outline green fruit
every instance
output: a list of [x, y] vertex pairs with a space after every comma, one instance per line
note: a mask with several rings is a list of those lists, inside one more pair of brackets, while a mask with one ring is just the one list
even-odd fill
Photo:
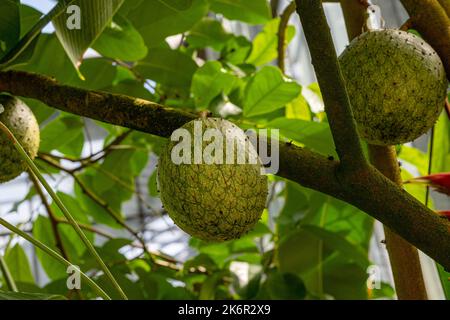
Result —
[[[0, 95], [0, 111], [3, 110], [0, 114], [0, 121], [7, 126], [17, 139], [29, 156], [34, 159], [39, 149], [40, 137], [39, 125], [34, 115], [27, 105], [17, 98], [3, 95]], [[10, 140], [4, 132], [0, 132], [0, 183], [10, 181], [18, 176], [27, 169], [27, 165], [18, 152]]]
[[[230, 122], [222, 119], [209, 118], [191, 121], [182, 127], [192, 138], [188, 149], [191, 154], [190, 160], [192, 164], [175, 164], [171, 153], [178, 154], [178, 149], [173, 148], [180, 145], [178, 141], [170, 141], [161, 153], [158, 166], [158, 179], [162, 202], [169, 215], [179, 227], [192, 236], [209, 241], [224, 241], [238, 238], [249, 231], [259, 220], [265, 207], [268, 189], [266, 176], [262, 174], [263, 170], [255, 149], [243, 131]], [[204, 162], [194, 165], [195, 143], [195, 122], [204, 134], [206, 129], [217, 129], [224, 142], [224, 146], [230, 147], [229, 139], [233, 134], [237, 142], [233, 155], [236, 161], [237, 146], [248, 146], [242, 154], [255, 156], [258, 162], [239, 164], [226, 162], [226, 151], [220, 151], [218, 158], [222, 159], [223, 163], [208, 164]], [[200, 142], [201, 150], [206, 152], [207, 147], [213, 139], [206, 142]], [[215, 151], [211, 154], [216, 155]]]
[[360, 135], [370, 143], [378, 145], [392, 145], [405, 143], [413, 140], [425, 133], [434, 125], [443, 109], [447, 87], [447, 80], [443, 65], [439, 57], [432, 47], [420, 38], [410, 33], [396, 30], [380, 30], [368, 32], [353, 40], [340, 57], [340, 62]]

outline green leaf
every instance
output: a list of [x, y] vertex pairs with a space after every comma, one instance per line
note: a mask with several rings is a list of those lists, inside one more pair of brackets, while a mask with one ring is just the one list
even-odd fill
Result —
[[221, 13], [227, 18], [231, 20], [238, 20], [246, 22], [252, 24], [260, 24], [264, 23], [270, 19], [271, 13], [268, 1], [264, 0], [209, 0], [211, 4], [211, 10], [217, 13]]
[[209, 18], [205, 18], [199, 22], [190, 30], [186, 40], [188, 43], [190, 48], [201, 48], [210, 47], [217, 51], [220, 51], [231, 36], [231, 34], [226, 33], [219, 21]]
[[207, 108], [213, 99], [222, 93], [227, 94], [232, 90], [236, 77], [227, 72], [218, 61], [209, 61], [196, 71], [193, 77], [191, 91], [194, 97], [197, 108]]
[[302, 94], [301, 93], [298, 97], [291, 102], [286, 105], [286, 118], [291, 119], [297, 119], [311, 121], [312, 119], [312, 114], [309, 106], [306, 100]]
[[68, 115], [64, 115], [57, 118], [45, 126], [41, 131], [41, 139], [40, 150], [44, 152], [50, 152], [54, 150], [60, 150], [66, 145], [70, 144], [72, 148], [76, 148], [76, 153], [80, 154], [85, 140], [81, 141], [78, 139], [83, 133], [83, 123], [79, 117]]
[[71, 85], [89, 90], [98, 90], [103, 89], [111, 85], [116, 77], [117, 71], [117, 67], [113, 66], [111, 62], [105, 59], [101, 58], [91, 58], [85, 60], [81, 66], [80, 70], [84, 76], [85, 80], [81, 80], [78, 76], [74, 76], [67, 82]]
[[129, 11], [128, 17], [143, 36], [148, 47], [155, 47], [168, 36], [178, 34], [186, 31], [193, 27], [208, 12], [208, 3], [204, 0], [159, 0], [157, 1], [142, 1], [141, 4]]
[[148, 56], [137, 64], [135, 70], [146, 78], [153, 80], [158, 83], [169, 87], [182, 88], [186, 89], [190, 87], [193, 75], [197, 69], [196, 63], [187, 55], [179, 51], [163, 48], [152, 48], [149, 53]]
[[[253, 47], [250, 55], [247, 60], [247, 63], [253, 64], [257, 66], [263, 65], [272, 61], [279, 55], [277, 50], [278, 44], [278, 31], [280, 22], [280, 18], [277, 18], [270, 21], [266, 24], [261, 32], [254, 38], [253, 43]], [[295, 35], [295, 27], [291, 26], [287, 26], [285, 33], [285, 37], [287, 44], [291, 41]]]
[[[51, 248], [56, 251], [58, 251], [55, 244], [55, 240], [52, 229], [50, 220], [45, 217], [40, 215], [34, 222], [33, 227], [33, 235], [35, 238]], [[42, 267], [49, 278], [53, 280], [60, 279], [67, 277], [66, 268], [58, 261], [48, 256], [45, 252], [41, 250], [37, 250], [36, 254], [40, 262]]]
[[20, 67], [20, 70], [42, 74], [50, 76], [63, 83], [67, 83], [72, 79], [77, 76], [76, 72], [67, 56], [64, 52], [64, 50], [54, 34], [42, 34], [38, 40], [34, 54], [27, 64]]
[[44, 294], [32, 293], [28, 293], [10, 292], [0, 291], [0, 300], [68, 300], [64, 297], [59, 295]]
[[301, 143], [308, 147], [325, 155], [336, 155], [333, 139], [328, 124], [312, 121], [308, 121], [297, 119], [277, 118], [268, 123], [267, 127], [280, 130], [281, 135], [289, 139], [291, 139]]
[[152, 174], [150, 176], [148, 182], [148, 188], [150, 196], [155, 197], [159, 196], [158, 195], [157, 175], [157, 170], [154, 170]]
[[315, 236], [322, 240], [324, 244], [333, 250], [338, 251], [356, 263], [362, 268], [367, 268], [370, 264], [368, 259], [367, 252], [361, 247], [355, 244], [351, 243], [345, 238], [336, 232], [332, 232], [323, 228], [313, 225], [303, 225], [302, 228], [309, 231]]
[[10, 270], [12, 277], [16, 283], [35, 283], [34, 278], [31, 271], [28, 259], [22, 247], [18, 244], [7, 251], [5, 255], [5, 260]]
[[105, 30], [95, 42], [92, 47], [103, 56], [124, 61], [137, 61], [146, 57], [148, 50], [141, 35], [127, 19], [119, 15], [116, 15], [111, 25], [105, 29]]
[[254, 116], [271, 112], [281, 108], [294, 99], [300, 94], [301, 86], [295, 82], [285, 77], [278, 68], [270, 66], [266, 66], [253, 76], [247, 86], [245, 94], [244, 107], [244, 115], [248, 117]]
[[428, 167], [428, 159], [427, 154], [416, 148], [406, 146], [402, 145], [400, 150], [399, 157], [400, 159], [409, 163], [413, 165], [418, 169], [421, 176], [423, 176], [427, 175]]
[[20, 20], [21, 28], [20, 26], [21, 33], [21, 37], [25, 35], [39, 20], [42, 15], [42, 13], [34, 8], [31, 7], [23, 4], [21, 4], [20, 7]]
[[20, 37], [20, 2], [17, 0], [4, 0], [0, 2], [0, 11], [2, 15], [0, 26], [0, 58], [11, 49], [18, 41]]
[[[121, 188], [109, 189], [105, 186], [106, 191], [102, 193], [98, 192], [93, 185], [97, 185], [96, 180], [100, 175], [92, 170], [87, 170], [78, 176], [86, 188], [98, 198], [108, 205], [115, 212], [119, 219], [123, 219], [120, 215], [122, 202], [129, 199], [132, 195], [131, 191]], [[92, 217], [95, 222], [107, 225], [113, 228], [119, 228], [120, 226], [116, 221], [104, 207], [96, 202], [86, 195], [86, 193], [80, 188], [78, 184], [75, 184], [75, 190], [76, 198], [83, 203], [82, 204], [85, 209], [87, 214]]]
[[242, 64], [246, 60], [250, 53], [252, 49], [252, 44], [246, 37], [242, 36], [232, 36], [224, 46], [223, 51], [222, 49], [221, 55], [221, 59], [235, 65]]
[[326, 261], [323, 266], [323, 272], [324, 276], [323, 278], [324, 292], [332, 296], [336, 299], [349, 300], [360, 300], [368, 298], [367, 285], [368, 274], [366, 272], [367, 268], [362, 268], [355, 263], [349, 262], [343, 259], [339, 256], [334, 256], [334, 257]]
[[266, 281], [271, 299], [278, 300], [301, 300], [305, 298], [306, 294], [306, 288], [303, 282], [299, 277], [292, 273], [282, 273], [275, 271], [270, 272]]
[[[285, 236], [279, 244], [277, 255], [277, 259], [279, 266], [281, 272], [294, 273], [299, 275], [304, 274], [315, 268], [321, 261], [324, 257], [321, 253], [320, 247], [322, 241], [310, 232], [304, 229], [302, 229]], [[293, 252], [297, 252], [300, 254], [293, 254]]]
[[[57, 35], [65, 50], [76, 69], [80, 67], [85, 52], [94, 42], [107, 26], [110, 22], [115, 13], [120, 7], [124, 0], [77, 0], [72, 4], [79, 7], [80, 11], [73, 13], [63, 13], [53, 21]], [[79, 30], [75, 24], [75, 27], [68, 27], [77, 14], [81, 14]]]

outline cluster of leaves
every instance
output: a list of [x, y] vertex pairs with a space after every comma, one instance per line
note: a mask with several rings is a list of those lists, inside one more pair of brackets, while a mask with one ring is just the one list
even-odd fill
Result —
[[[192, 238], [190, 245], [197, 254], [183, 263], [162, 255], [144, 253], [130, 260], [123, 250], [137, 247], [135, 234], [128, 239], [105, 237], [94, 230], [98, 225], [116, 229], [127, 229], [122, 207], [136, 194], [135, 181], [149, 165], [150, 154], [158, 155], [164, 139], [97, 122], [96, 126], [105, 133], [103, 152], [82, 158], [83, 148], [90, 138], [86, 133], [86, 121], [80, 117], [56, 111], [35, 100], [26, 99], [40, 123], [42, 140], [38, 165], [48, 178], [69, 177], [73, 183], [73, 193], [57, 193], [85, 230], [90, 240], [98, 244], [98, 251], [130, 299], [295, 299], [316, 298], [361, 299], [393, 296], [392, 289], [383, 283], [382, 290], [367, 291], [368, 250], [373, 228], [373, 220], [350, 205], [276, 177], [271, 177], [272, 190], [268, 208], [255, 230], [241, 239], [219, 244], [210, 244]], [[284, 138], [328, 156], [336, 156], [327, 120], [323, 113], [315, 113], [301, 92], [314, 92], [318, 101], [322, 98], [316, 84], [304, 89], [272, 64], [276, 59], [280, 18], [272, 18], [267, 0], [145, 0], [89, 1], [73, 1], [82, 8], [83, 29], [70, 32], [65, 27], [65, 14], [60, 15], [54, 22], [56, 33], [40, 34], [8, 68], [48, 75], [67, 85], [128, 95], [195, 112], [208, 110], [215, 115], [230, 118], [244, 128], [278, 128]], [[32, 233], [34, 237], [65, 256], [69, 261], [88, 273], [113, 298], [117, 298], [112, 287], [69, 225], [62, 223], [63, 217], [55, 203], [47, 211], [43, 206], [32, 221]], [[50, 280], [44, 288], [37, 286], [23, 248], [18, 244], [7, 246], [5, 260], [20, 291], [44, 294], [57, 294], [74, 298], [95, 298], [95, 294], [85, 285], [80, 292], [67, 292], [67, 270], [42, 252], [37, 252], [40, 264]], [[0, 10], [8, 20], [0, 24], [0, 57], [5, 56], [38, 21], [42, 13], [15, 0], [5, 0], [0, 5]], [[260, 32], [252, 39], [233, 33], [225, 27], [233, 20], [259, 27]], [[403, 148], [402, 157], [422, 170], [427, 160], [413, 148]], [[149, 197], [157, 198], [156, 175], [153, 171], [148, 181]], [[450, 151], [448, 147], [436, 167], [448, 166]], [[29, 195], [13, 207], [40, 196], [31, 185]], [[86, 48], [93, 48], [98, 54], [81, 60]], [[285, 29], [287, 42], [294, 37], [295, 27]], [[244, 277], [237, 277], [237, 269], [246, 271]], [[105, 21], [104, 11], [112, 14]], [[444, 140], [435, 142], [442, 145], [450, 140]], [[8, 289], [4, 280], [2, 290]]]

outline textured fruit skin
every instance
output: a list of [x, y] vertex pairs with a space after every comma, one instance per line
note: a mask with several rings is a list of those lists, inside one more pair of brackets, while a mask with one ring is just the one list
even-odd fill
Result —
[[444, 107], [447, 87], [447, 81], [445, 71], [441, 60], [433, 48], [420, 38], [410, 33], [397, 30], [379, 30], [365, 33], [353, 40], [347, 48], [339, 58], [360, 135], [370, 143], [378, 145], [392, 145], [405, 143], [413, 140], [425, 133], [434, 125]]
[[[174, 164], [171, 159], [172, 148], [178, 143], [170, 141], [161, 153], [158, 166], [158, 179], [162, 202], [169, 215], [180, 228], [189, 234], [202, 240], [219, 242], [238, 238], [249, 231], [260, 218], [265, 207], [268, 189], [266, 176], [261, 174], [261, 165], [258, 159], [258, 164]], [[194, 121], [201, 121], [203, 129], [210, 128], [220, 129], [223, 135], [228, 131], [237, 134], [239, 143], [245, 143], [246, 135], [242, 130], [230, 122], [222, 119], [209, 118], [191, 121], [182, 127], [190, 131], [193, 137]], [[248, 152], [256, 152], [252, 145]], [[203, 142], [203, 150], [208, 143]]]
[[[0, 121], [8, 127], [20, 143], [32, 160], [36, 157], [39, 148], [40, 136], [39, 125], [33, 113], [25, 103], [15, 97], [0, 95], [0, 104], [4, 107], [4, 112], [0, 114]], [[27, 169], [27, 165], [4, 132], [0, 132], [0, 184], [14, 179]]]

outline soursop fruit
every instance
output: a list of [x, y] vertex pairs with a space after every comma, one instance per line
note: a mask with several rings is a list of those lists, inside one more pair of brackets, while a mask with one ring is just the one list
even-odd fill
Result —
[[378, 145], [392, 145], [405, 143], [413, 140], [425, 133], [434, 125], [443, 109], [446, 95], [447, 83], [445, 71], [441, 60], [433, 48], [420, 38], [413, 34], [397, 30], [378, 30], [365, 33], [353, 40], [339, 58], [360, 135], [370, 143]]
[[[212, 118], [203, 118], [186, 123], [182, 128], [189, 137], [175, 141], [171, 139], [160, 155], [158, 166], [158, 180], [162, 203], [169, 215], [180, 228], [192, 236], [208, 241], [224, 241], [238, 238], [252, 229], [260, 218], [265, 207], [268, 190], [267, 180], [256, 150], [242, 130], [230, 122], [222, 119]], [[202, 139], [202, 134], [208, 135], [207, 129], [216, 129], [215, 133], [223, 139], [223, 147], [209, 153], [206, 151], [212, 146], [211, 142], [216, 142], [221, 140], [216, 137]], [[207, 157], [198, 158], [198, 150], [213, 156], [209, 161]], [[187, 143], [183, 152], [178, 149], [181, 143]], [[182, 163], [174, 158], [185, 155], [185, 159]], [[238, 160], [238, 155], [245, 156], [245, 162]], [[253, 157], [254, 161], [250, 164], [248, 159]], [[234, 149], [229, 148], [235, 142]], [[198, 142], [196, 150], [194, 141]], [[227, 160], [227, 149], [229, 155]]]
[[[0, 114], [0, 121], [7, 126], [17, 139], [30, 157], [34, 159], [39, 149], [40, 137], [39, 125], [33, 113], [25, 103], [14, 97], [4, 95], [0, 95], [0, 111], [3, 110]], [[14, 179], [27, 169], [27, 165], [18, 152], [6, 134], [0, 131], [0, 184]]]

